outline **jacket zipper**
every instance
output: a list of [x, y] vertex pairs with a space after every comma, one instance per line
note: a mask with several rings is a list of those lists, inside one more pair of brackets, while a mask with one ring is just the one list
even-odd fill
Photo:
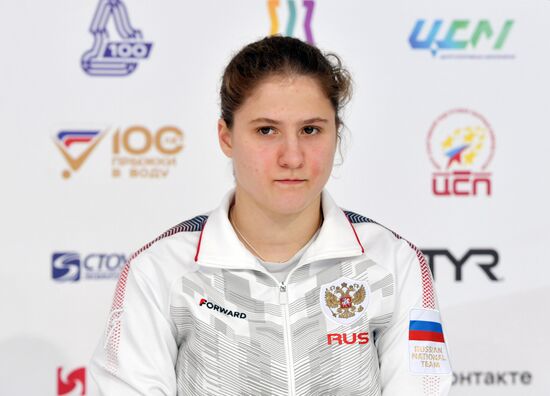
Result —
[[281, 304], [283, 311], [283, 324], [284, 332], [283, 336], [287, 359], [288, 375], [288, 379], [289, 395], [295, 395], [295, 378], [293, 362], [293, 358], [291, 342], [291, 336], [290, 323], [287, 286], [283, 280], [279, 286], [279, 303]]
[[[282, 307], [283, 313], [283, 327], [284, 331], [283, 335], [285, 348], [286, 352], [288, 372], [288, 381], [289, 395], [292, 396], [296, 395], [295, 384], [295, 377], [291, 339], [290, 316], [289, 309], [288, 287], [284, 280], [279, 283], [279, 303]], [[302, 266], [307, 264], [310, 262], [299, 262], [287, 275], [286, 282], [296, 270]], [[262, 268], [262, 272], [266, 274], [278, 283], [278, 280], [270, 273]]]
[[[288, 381], [289, 395], [292, 396], [296, 395], [295, 384], [295, 375], [293, 361], [293, 356], [291, 342], [290, 318], [288, 302], [288, 287], [285, 283], [285, 281], [279, 282], [271, 273], [260, 266], [260, 268], [252, 268], [255, 270], [263, 273], [272, 279], [275, 283], [279, 285], [279, 303], [282, 307], [283, 313], [283, 334], [288, 370]], [[299, 262], [287, 275], [286, 279], [287, 281], [294, 272], [299, 268], [314, 261], [309, 261], [305, 262]], [[219, 265], [214, 265], [206, 263], [201, 264], [207, 266], [217, 268], [224, 267]], [[344, 255], [341, 257], [346, 257], [349, 255]], [[326, 257], [330, 259], [334, 257]], [[354, 252], [350, 252], [351, 255]]]

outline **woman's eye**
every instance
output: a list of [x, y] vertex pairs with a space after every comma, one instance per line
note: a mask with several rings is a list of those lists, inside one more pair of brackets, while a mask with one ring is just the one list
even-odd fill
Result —
[[319, 128], [312, 126], [307, 126], [303, 129], [306, 134], [310, 135], [315, 134], [320, 132]]
[[262, 127], [258, 129], [258, 133], [260, 133], [262, 135], [268, 135], [272, 134], [273, 128], [271, 127]]

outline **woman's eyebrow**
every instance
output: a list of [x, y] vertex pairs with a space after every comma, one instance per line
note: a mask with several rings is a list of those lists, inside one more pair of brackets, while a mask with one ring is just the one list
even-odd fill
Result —
[[328, 121], [329, 120], [319, 117], [315, 117], [303, 121], [302, 123], [305, 124], [318, 122], [322, 122], [327, 123]]
[[250, 122], [250, 123], [254, 123], [261, 122], [273, 124], [280, 124], [280, 122], [279, 121], [264, 117], [259, 117], [261, 118], [257, 118], [251, 121]]
[[[250, 124], [260, 122], [268, 123], [276, 125], [282, 123], [279, 121], [264, 117], [260, 117], [250, 121]], [[328, 120], [320, 117], [315, 117], [313, 118], [307, 119], [302, 121], [301, 124], [307, 124], [317, 122], [323, 122], [327, 124]]]

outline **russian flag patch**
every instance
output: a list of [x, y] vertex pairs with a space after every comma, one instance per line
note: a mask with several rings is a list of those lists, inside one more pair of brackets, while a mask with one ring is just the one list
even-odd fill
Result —
[[410, 371], [414, 374], [447, 374], [451, 372], [439, 311], [427, 309], [419, 309], [415, 308], [410, 310], [409, 333], [409, 345]]

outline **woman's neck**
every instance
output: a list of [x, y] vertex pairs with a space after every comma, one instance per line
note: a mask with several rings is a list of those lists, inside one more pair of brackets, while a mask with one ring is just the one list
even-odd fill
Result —
[[230, 209], [230, 218], [238, 236], [251, 253], [266, 261], [277, 262], [284, 262], [294, 256], [313, 236], [319, 228], [322, 221], [321, 202], [320, 195], [307, 207], [299, 213], [289, 214], [276, 213], [260, 205], [245, 192], [237, 187], [233, 203]]

